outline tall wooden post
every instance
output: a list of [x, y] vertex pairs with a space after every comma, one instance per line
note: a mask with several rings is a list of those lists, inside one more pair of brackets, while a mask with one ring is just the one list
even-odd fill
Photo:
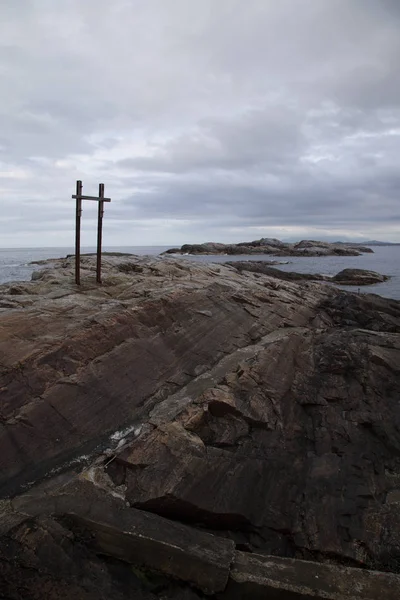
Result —
[[102, 225], [104, 210], [104, 200], [103, 202], [104, 194], [104, 184], [100, 183], [99, 186], [99, 192], [98, 215], [98, 219], [97, 242], [97, 258], [96, 275], [96, 279], [97, 283], [101, 283], [101, 257], [102, 235]]
[[76, 220], [75, 243], [75, 283], [80, 286], [80, 234], [81, 226], [82, 204], [82, 181], [78, 180], [76, 183]]

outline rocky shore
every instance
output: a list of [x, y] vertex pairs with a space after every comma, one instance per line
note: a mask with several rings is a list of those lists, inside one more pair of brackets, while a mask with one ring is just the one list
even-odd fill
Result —
[[317, 256], [358, 256], [364, 253], [372, 253], [373, 249], [358, 244], [330, 243], [312, 240], [303, 240], [297, 243], [285, 243], [279, 240], [272, 238], [263, 238], [250, 242], [246, 242], [234, 244], [224, 244], [211, 242], [200, 244], [186, 244], [178, 248], [172, 248], [166, 251], [165, 254], [217, 255], [244, 255], [269, 254], [282, 257], [297, 256], [306, 256], [310, 257]]
[[73, 258], [57, 260], [34, 276], [34, 281], [0, 285], [0, 514], [0, 597], [14, 600], [43, 598], [87, 600], [233, 598], [315, 599], [342, 600], [397, 599], [400, 595], [400, 302], [373, 295], [352, 294], [314, 281], [288, 281], [227, 265], [197, 264], [170, 258], [105, 256], [103, 286], [95, 285], [95, 257], [82, 257], [82, 287], [73, 284]]

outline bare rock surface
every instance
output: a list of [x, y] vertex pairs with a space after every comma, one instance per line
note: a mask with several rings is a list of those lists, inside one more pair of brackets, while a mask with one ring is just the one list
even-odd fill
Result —
[[371, 248], [357, 244], [338, 243], [333, 243], [311, 240], [303, 240], [297, 243], [285, 243], [279, 240], [272, 238], [263, 238], [249, 242], [243, 242], [235, 244], [226, 244], [211, 242], [200, 244], [185, 244], [179, 248], [172, 248], [166, 251], [165, 254], [176, 254], [211, 255], [215, 254], [234, 255], [269, 254], [277, 256], [328, 256], [332, 255], [341, 256], [357, 256], [363, 253], [370, 253], [374, 251]]
[[[82, 258], [82, 287], [73, 284], [73, 258], [54, 261], [29, 282], [0, 286], [0, 494], [0, 572], [5, 598], [128, 598], [134, 588], [137, 598], [199, 598], [205, 593], [227, 597], [252, 597], [233, 587], [237, 571], [232, 551], [292, 559], [294, 575], [300, 559], [341, 569], [347, 586], [337, 596], [324, 596], [316, 581], [315, 592], [292, 597], [359, 598], [351, 594], [353, 568], [365, 582], [364, 568], [400, 573], [400, 303], [375, 296], [351, 294], [320, 283], [281, 281], [266, 274], [238, 270], [227, 265], [193, 264], [169, 258], [104, 256], [104, 285], [95, 285], [95, 258]], [[400, 590], [398, 576], [379, 573], [382, 590]], [[260, 567], [260, 581], [277, 572], [266, 560]], [[284, 578], [273, 593], [286, 599]]]

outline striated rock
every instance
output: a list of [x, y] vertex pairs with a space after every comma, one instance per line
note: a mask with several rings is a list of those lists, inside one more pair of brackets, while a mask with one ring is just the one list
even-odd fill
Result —
[[309, 240], [303, 240], [297, 243], [285, 243], [273, 238], [263, 238], [250, 242], [243, 242], [236, 244], [226, 244], [210, 242], [201, 244], [185, 244], [179, 248], [172, 248], [167, 250], [164, 254], [178, 254], [209, 255], [219, 254], [228, 255], [271, 254], [277, 256], [327, 256], [331, 255], [344, 256], [357, 256], [363, 253], [370, 253], [374, 251], [371, 248], [357, 244], [331, 243]]
[[[108, 272], [105, 258], [104, 283], [100, 289], [89, 278], [78, 291], [72, 280], [72, 258], [69, 268], [42, 270], [42, 279], [31, 283], [29, 295], [13, 296], [15, 310], [3, 312], [0, 327], [2, 413], [3, 428], [0, 432], [0, 490], [3, 495], [15, 494], [25, 484], [39, 479], [54, 469], [109, 446], [116, 430], [139, 427], [146, 420], [148, 411], [145, 401], [155, 404], [162, 398], [178, 390], [201, 372], [206, 371], [228, 354], [282, 325], [304, 325], [311, 317], [317, 300], [309, 291], [307, 300], [295, 310], [278, 302], [275, 291], [255, 282], [253, 287], [259, 298], [242, 288], [243, 278], [225, 267], [181, 265], [174, 260], [138, 260], [133, 263], [143, 267], [143, 273], [121, 273], [121, 262], [107, 258], [116, 268]], [[91, 277], [95, 274], [94, 259], [85, 258], [82, 266], [89, 265]], [[263, 310], [272, 300], [277, 310]], [[298, 291], [294, 289], [287, 292], [294, 300]]]
[[123, 480], [127, 488], [126, 496], [132, 505], [169, 517], [229, 531], [238, 542], [245, 539], [250, 546], [274, 554], [302, 557], [340, 557], [348, 563], [387, 568], [390, 555], [395, 562], [400, 560], [400, 526], [396, 506], [386, 502], [393, 483], [387, 473], [399, 473], [400, 425], [396, 396], [398, 389], [400, 346], [398, 336], [377, 335], [360, 330], [350, 332], [334, 330], [328, 333], [289, 329], [279, 337], [264, 340], [217, 384], [196, 397], [188, 396], [178, 415], [173, 410], [174, 423], [161, 424], [135, 442], [115, 459], [124, 467]]
[[[307, 587], [299, 560], [339, 567], [348, 591], [356, 580], [348, 566], [400, 573], [400, 410], [398, 400], [400, 381], [400, 303], [375, 296], [352, 294], [319, 283], [280, 281], [268, 274], [237, 269], [227, 265], [197, 264], [166, 258], [104, 256], [104, 285], [95, 285], [95, 257], [82, 257], [82, 287], [73, 284], [73, 258], [55, 261], [33, 282], [0, 286], [0, 382], [1, 404], [0, 455], [0, 571], [3, 575], [1, 593], [5, 598], [130, 598], [133, 589], [138, 598], [194, 598], [216, 590], [226, 598], [243, 593], [230, 585], [250, 581], [236, 573], [250, 573], [255, 585], [292, 572], [292, 585]], [[230, 567], [233, 550], [280, 557], [290, 562], [267, 558], [268, 568], [258, 558]], [[315, 586], [313, 597], [325, 597], [322, 583]], [[366, 586], [365, 598], [374, 597]]]

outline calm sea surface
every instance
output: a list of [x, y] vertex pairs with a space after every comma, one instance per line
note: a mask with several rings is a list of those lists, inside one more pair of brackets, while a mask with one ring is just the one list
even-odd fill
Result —
[[[391, 279], [387, 282], [371, 286], [366, 286], [359, 289], [363, 293], [375, 293], [385, 297], [400, 299], [400, 246], [387, 246], [383, 247], [375, 247], [373, 254], [366, 254], [356, 257], [339, 257], [335, 256], [306, 258], [294, 257], [285, 258], [277, 257], [277, 261], [289, 261], [289, 264], [283, 264], [279, 266], [282, 270], [333, 275], [345, 268], [358, 268], [367, 269], [391, 276]], [[72, 248], [40, 248], [0, 249], [0, 282], [30, 280], [32, 272], [39, 268], [29, 262], [49, 258], [63, 257], [74, 252]], [[273, 260], [274, 256], [258, 255], [248, 256], [186, 256], [182, 258], [198, 262], [221, 262], [241, 260]], [[156, 255], [166, 250], [167, 246], [139, 246], [134, 247], [104, 247], [105, 251], [127, 252], [142, 255]], [[94, 252], [95, 248], [83, 248], [81, 252]], [[353, 291], [357, 291], [357, 288], [349, 287]]]

